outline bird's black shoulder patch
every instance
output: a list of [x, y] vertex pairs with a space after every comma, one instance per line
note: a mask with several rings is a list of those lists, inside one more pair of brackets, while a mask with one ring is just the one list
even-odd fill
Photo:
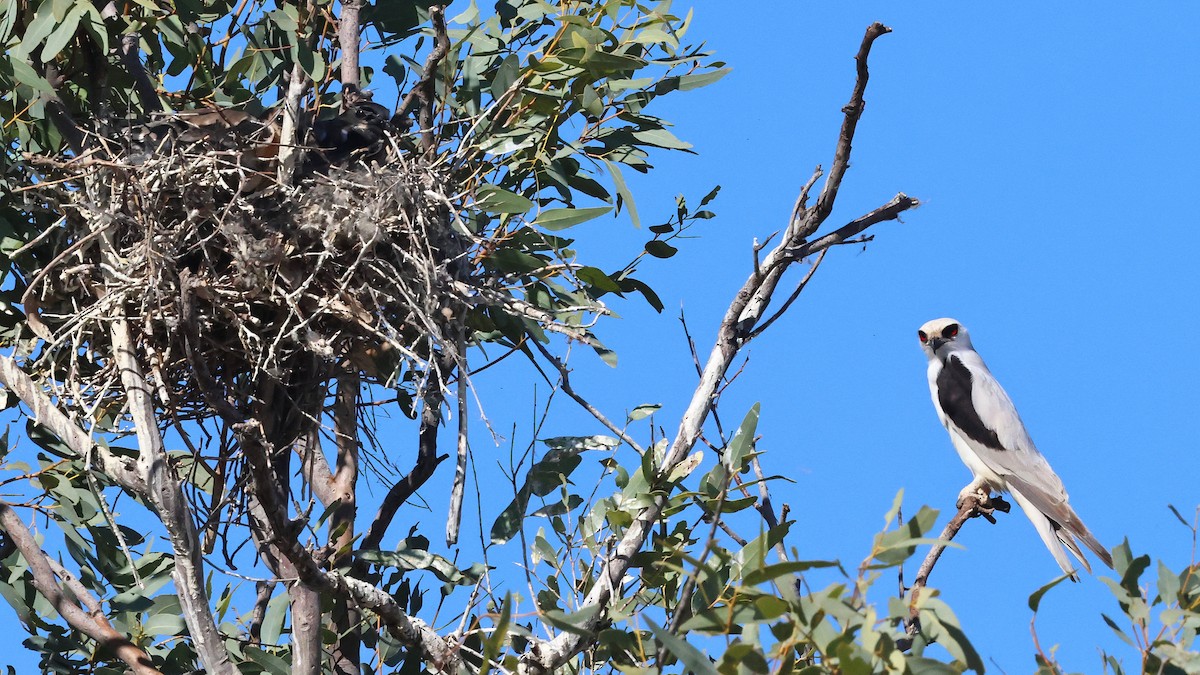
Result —
[[996, 432], [985, 425], [973, 404], [972, 393], [972, 378], [970, 370], [954, 355], [945, 360], [936, 380], [939, 404], [949, 419], [971, 439], [990, 448], [1001, 451], [1005, 449], [1000, 442]]

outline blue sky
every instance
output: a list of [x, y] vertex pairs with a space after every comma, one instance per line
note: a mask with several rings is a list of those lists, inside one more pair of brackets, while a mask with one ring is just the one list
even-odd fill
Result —
[[[723, 402], [727, 418], [761, 400], [766, 471], [787, 473], [796, 483], [774, 485], [774, 498], [789, 503], [799, 524], [791, 539], [805, 557], [860, 561], [897, 490], [905, 489], [907, 514], [923, 503], [949, 510], [968, 477], [933, 413], [915, 332], [926, 319], [953, 315], [970, 328], [976, 345], [1016, 403], [1035, 440], [1063, 479], [1083, 520], [1109, 548], [1128, 537], [1134, 549], [1181, 569], [1189, 560], [1190, 535], [1167, 510], [1168, 503], [1190, 515], [1199, 501], [1200, 435], [1191, 420], [1200, 408], [1196, 349], [1200, 303], [1193, 258], [1200, 245], [1196, 219], [1200, 45], [1191, 34], [1200, 14], [1196, 5], [1089, 3], [731, 3], [697, 2], [692, 36], [703, 36], [734, 72], [711, 87], [665, 102], [655, 112], [675, 122], [677, 135], [695, 144], [697, 157], [659, 157], [655, 174], [639, 183], [643, 221], [655, 201], [665, 213], [675, 192], [698, 195], [721, 183], [717, 214], [677, 256], [644, 275], [668, 305], [663, 315], [621, 305], [625, 326], [609, 326], [604, 336], [623, 358], [617, 371], [590, 370], [586, 388], [612, 406], [632, 407], [642, 399], [665, 403], [659, 422], [671, 432], [695, 380], [677, 319], [682, 306], [702, 353], [706, 353], [721, 312], [749, 271], [751, 242], [782, 227], [798, 189], [818, 162], [828, 167], [853, 76], [853, 57], [867, 24], [878, 19], [895, 30], [874, 45], [866, 110], [831, 225], [842, 224], [903, 191], [925, 202], [901, 222], [878, 225], [869, 246], [835, 249], [792, 312], [749, 348], [750, 362]], [[1013, 513], [994, 526], [972, 521], [932, 577], [989, 663], [1009, 673], [1034, 669], [1026, 597], [1059, 571], [1025, 517]], [[1088, 576], [1080, 584], [1057, 587], [1044, 603], [1038, 622], [1040, 642], [1072, 670], [1098, 673], [1100, 646], [1137, 663], [1099, 618], [1121, 613], [1104, 585]]]
[[[1016, 403], [1033, 437], [1063, 479], [1081, 516], [1106, 546], [1128, 537], [1134, 549], [1181, 569], [1189, 560], [1190, 536], [1166, 509], [1172, 503], [1189, 515], [1199, 502], [1200, 433], [1191, 421], [1200, 409], [1199, 304], [1193, 258], [1199, 247], [1194, 190], [1200, 176], [1196, 110], [1200, 108], [1200, 6], [1191, 4], [1043, 3], [739, 2], [696, 2], [692, 38], [701, 37], [734, 71], [711, 87], [657, 100], [651, 111], [676, 123], [675, 134], [693, 143], [698, 155], [656, 155], [651, 176], [627, 175], [646, 225], [666, 218], [681, 191], [694, 201], [718, 183], [717, 218], [695, 227], [675, 258], [646, 265], [641, 276], [657, 290], [667, 309], [658, 315], [637, 300], [612, 305], [623, 317], [600, 327], [601, 338], [621, 355], [614, 370], [581, 350], [574, 356], [575, 386], [616, 419], [641, 402], [664, 404], [655, 421], [672, 434], [696, 380], [678, 319], [682, 308], [701, 353], [707, 353], [723, 310], [750, 270], [752, 242], [782, 228], [798, 190], [818, 162], [828, 167], [853, 79], [853, 58], [867, 24], [878, 19], [895, 30], [874, 45], [866, 110], [831, 225], [843, 223], [905, 192], [925, 202], [901, 222], [876, 225], [870, 245], [836, 249], [791, 312], [748, 348], [749, 364], [722, 400], [727, 427], [759, 401], [764, 469], [793, 479], [771, 486], [776, 503], [788, 502], [798, 523], [788, 541], [807, 559], [839, 558], [852, 567], [862, 559], [897, 491], [904, 489], [906, 514], [925, 504], [948, 510], [969, 477], [933, 414], [915, 330], [931, 317], [955, 316], [971, 329], [974, 342]], [[1034, 669], [1026, 597], [1059, 572], [1025, 517], [1012, 513], [994, 526], [971, 521], [932, 577], [993, 671], [1028, 672]], [[1099, 647], [1136, 662], [1099, 618], [1120, 612], [1102, 583], [1086, 575], [1081, 583], [1056, 588], [1043, 603], [1038, 636], [1071, 671], [1100, 672]], [[520, 446], [529, 441], [530, 399], [547, 394], [517, 362], [477, 377], [488, 418]], [[591, 221], [572, 230], [584, 260], [622, 264], [649, 236], [623, 219]], [[511, 497], [489, 473], [507, 454], [473, 421], [476, 468], [484, 484], [484, 531]], [[422, 492], [430, 511], [403, 511], [391, 529], [391, 543], [417, 521], [432, 539], [439, 539], [452, 469], [447, 463]], [[602, 432], [562, 398], [541, 437]], [[398, 465], [414, 443], [407, 430], [395, 439]], [[473, 489], [468, 489], [467, 521], [477, 513]], [[462, 540], [479, 539], [468, 521]]]

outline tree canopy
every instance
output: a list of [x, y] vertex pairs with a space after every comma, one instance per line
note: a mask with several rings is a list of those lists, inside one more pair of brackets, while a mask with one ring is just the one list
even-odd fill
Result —
[[[740, 351], [787, 312], [830, 250], [919, 205], [904, 193], [835, 226], [829, 224], [865, 104], [871, 51], [888, 27], [868, 26], [851, 72], [835, 155], [802, 186], [789, 219], [752, 249], [754, 267], [724, 312], [709, 354], [693, 349], [699, 383], [675, 431], [665, 433], [652, 405], [613, 420], [572, 388], [568, 355], [579, 344], [615, 365], [602, 334], [617, 302], [664, 303], [640, 275], [646, 263], [672, 258], [688, 229], [714, 217], [720, 189], [676, 199], [677, 208], [613, 269], [592, 263], [588, 253], [607, 244], [602, 227], [576, 236], [580, 223], [643, 226], [626, 174], [650, 171], [656, 153], [690, 151], [654, 103], [720, 80], [728, 68], [690, 33], [690, 15], [665, 2], [501, 0], [487, 9], [405, 1], [106, 3], [13, 0], [0, 12], [0, 117], [6, 142], [0, 208], [4, 270], [0, 381], [16, 434], [6, 432], [0, 503], [0, 587], [46, 671], [166, 673], [552, 672], [593, 670], [722, 672], [983, 672], [984, 666], [950, 609], [924, 581], [881, 603], [870, 589], [929, 542], [938, 512], [925, 508], [903, 520], [898, 498], [860, 566], [801, 558], [789, 544], [794, 522], [770, 500], [771, 462], [756, 446], [757, 405], [722, 425], [720, 395]], [[458, 544], [471, 454], [467, 428], [473, 376], [510, 358], [526, 360], [606, 431], [547, 438], [509, 464], [508, 492], [478, 526], [490, 534], [479, 550]], [[1133, 630], [1112, 626], [1138, 645], [1146, 672], [1191, 672], [1199, 585], [1190, 571], [1158, 570], [1157, 596], [1138, 585], [1151, 561], [1119, 546], [1113, 588]], [[388, 529], [447, 459], [455, 466], [449, 514], [399, 534]], [[522, 560], [525, 577], [514, 582], [493, 561]], [[837, 575], [825, 588], [809, 585], [815, 570]]]

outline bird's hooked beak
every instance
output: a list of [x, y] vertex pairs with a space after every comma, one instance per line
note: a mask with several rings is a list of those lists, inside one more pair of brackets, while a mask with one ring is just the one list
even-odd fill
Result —
[[939, 348], [949, 340], [939, 337], [932, 337], [928, 340], [928, 344], [932, 351], [936, 353]]

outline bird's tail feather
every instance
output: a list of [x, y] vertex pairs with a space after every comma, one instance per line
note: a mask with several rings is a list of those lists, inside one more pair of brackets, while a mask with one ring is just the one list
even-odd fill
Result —
[[1075, 556], [1079, 558], [1090, 571], [1090, 567], [1074, 539], [1076, 538], [1090, 550], [1107, 566], [1111, 569], [1113, 565], [1111, 554], [1090, 532], [1077, 514], [1066, 501], [1060, 501], [1049, 498], [1035, 487], [1018, 478], [1010, 476], [1008, 481], [1010, 489], [1015, 495], [1019, 492], [1034, 510], [1025, 509], [1031, 520], [1038, 521], [1034, 516], [1035, 511], [1051, 522], [1057, 538], [1070, 549]]
[[[1065, 542], [1056, 531], [1051, 520], [1018, 488], [1010, 483], [1009, 490], [1015, 500], [1033, 524], [1042, 540], [1064, 573], [1069, 574], [1073, 580], [1078, 581], [1075, 567], [1067, 555], [1063, 546]], [[1070, 540], [1068, 535], [1069, 546], [1074, 554], [1082, 560], [1078, 547]], [[1087, 562], [1083, 561], [1084, 567], [1088, 568]]]

